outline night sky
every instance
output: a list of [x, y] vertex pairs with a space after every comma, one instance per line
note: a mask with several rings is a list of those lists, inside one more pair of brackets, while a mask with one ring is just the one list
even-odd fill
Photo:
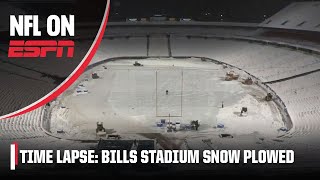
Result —
[[110, 20], [113, 21], [125, 20], [127, 18], [136, 18], [149, 17], [158, 14], [164, 15], [170, 17], [181, 18], [179, 17], [191, 18], [195, 20], [208, 21], [223, 21], [246, 22], [260, 22], [274, 14], [287, 5], [296, 1], [290, 0], [111, 0], [111, 7]]
[[[110, 21], [124, 21], [128, 18], [148, 18], [156, 15], [162, 15], [167, 17], [182, 18], [190, 18], [199, 21], [222, 21], [226, 22], [230, 21], [235, 22], [254, 22], [258, 23], [273, 15], [280, 10], [292, 2], [303, 1], [313, 1], [311, 0], [111, 0], [111, 4]], [[100, 10], [105, 8], [97, 6], [97, 1], [92, 0], [88, 6], [88, 0], [49, 0], [45, 1], [39, 0], [11, 0], [12, 5], [17, 6], [22, 9], [31, 14], [33, 13], [38, 14], [53, 14], [65, 8], [69, 9], [78, 6], [84, 5], [89, 9], [93, 9]], [[88, 21], [91, 18], [95, 18], [95, 16], [87, 13], [82, 15], [88, 17]], [[65, 3], [62, 8], [61, 2]]]

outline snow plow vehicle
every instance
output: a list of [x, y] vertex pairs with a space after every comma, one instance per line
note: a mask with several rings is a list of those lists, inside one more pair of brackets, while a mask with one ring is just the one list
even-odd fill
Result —
[[243, 84], [248, 85], [252, 85], [253, 83], [252, 77], [251, 79], [250, 77], [246, 79], [245, 80], [243, 83]]
[[269, 92], [265, 98], [266, 101], [271, 101], [273, 98], [272, 94], [270, 93]]
[[239, 75], [234, 72], [235, 71], [229, 71], [231, 72], [227, 72], [226, 75], [225, 80], [227, 81], [238, 80], [239, 79]]
[[97, 122], [97, 124], [96, 133], [97, 137], [106, 137], [106, 130], [103, 126], [103, 123], [101, 122]]
[[137, 61], [134, 61], [136, 62], [132, 65], [135, 66], [144, 66], [142, 64]]

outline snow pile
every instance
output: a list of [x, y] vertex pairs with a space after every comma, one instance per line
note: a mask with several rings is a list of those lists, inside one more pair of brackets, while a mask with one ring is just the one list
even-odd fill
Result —
[[[272, 135], [274, 136], [278, 134], [278, 130], [283, 126], [283, 122], [279, 120], [281, 120], [281, 116], [277, 113], [272, 112], [268, 103], [264, 102], [260, 102], [256, 99], [250, 95], [245, 95], [240, 101], [233, 105], [220, 109], [217, 118], [217, 122], [225, 125], [225, 129], [228, 133], [240, 135], [243, 134], [250, 134], [256, 132], [266, 135]], [[248, 116], [240, 116], [241, 108], [246, 106], [248, 109]]]

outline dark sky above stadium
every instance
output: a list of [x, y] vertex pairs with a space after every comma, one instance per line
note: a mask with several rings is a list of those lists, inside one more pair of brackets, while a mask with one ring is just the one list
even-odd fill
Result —
[[[259, 22], [279, 11], [281, 9], [292, 2], [297, 2], [292, 0], [111, 0], [112, 7], [111, 16], [111, 20], [117, 20], [129, 17], [131, 18], [148, 17], [152, 16], [156, 14], [161, 14], [170, 17], [188, 17], [196, 20], [221, 21], [232, 21]], [[302, 1], [306, 0], [299, 0]]]
[[[111, 0], [111, 4], [110, 21], [124, 21], [128, 18], [147, 18], [159, 14], [167, 17], [184, 18], [191, 18], [200, 21], [222, 21], [245, 22], [261, 22], [270, 16], [274, 14], [287, 5], [293, 2], [302, 1], [313, 1], [311, 0]], [[87, 1], [89, 0], [53, 0], [44, 2], [41, 0], [8, 0], [14, 5], [18, 6], [28, 12], [31, 13], [38, 12], [35, 14], [51, 14], [55, 12], [63, 11], [64, 8], [71, 9], [75, 4], [78, 6], [84, 5], [88, 6]], [[98, 10], [104, 8], [96, 5], [98, 1], [92, 0], [89, 8]], [[89, 18], [95, 18], [95, 15], [83, 14]], [[62, 8], [61, 6], [61, 1], [65, 4]]]

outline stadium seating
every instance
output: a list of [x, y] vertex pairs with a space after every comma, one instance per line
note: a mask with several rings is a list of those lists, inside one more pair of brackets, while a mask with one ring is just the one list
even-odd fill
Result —
[[286, 105], [287, 108], [293, 122], [293, 129], [292, 131], [294, 135], [305, 135], [314, 134], [320, 133], [320, 97], [320, 82], [319, 78], [320, 76], [320, 72], [316, 72], [314, 73], [278, 83], [270, 84], [270, 86], [282, 99]]
[[165, 36], [161, 36], [159, 37], [151, 37], [149, 40], [150, 44], [148, 50], [148, 55], [151, 56], [169, 56], [168, 45], [168, 40]]
[[205, 57], [221, 61], [233, 65], [246, 71], [254, 75], [259, 78], [264, 82], [268, 82], [290, 77], [296, 75], [315, 70], [320, 68], [320, 57], [293, 50], [286, 48], [281, 48], [273, 46], [253, 43], [243, 41], [225, 40], [210, 38], [197, 38], [175, 37], [171, 39], [173, 56], [190, 56]]
[[123, 37], [119, 38], [104, 38], [94, 58], [92, 59], [91, 64], [93, 64], [102, 60], [104, 60], [116, 57], [124, 57], [128, 56], [132, 57], [137, 56], [147, 56], [147, 38], [145, 37]]
[[[11, 109], [13, 110], [17, 108], [14, 106], [19, 106], [22, 108], [30, 105], [26, 102], [34, 102], [38, 100], [38, 95], [45, 96], [48, 89], [54, 88], [55, 86], [51, 80], [44, 78], [40, 78], [41, 74], [32, 74], [31, 71], [29, 76], [22, 74], [15, 74], [9, 72], [13, 67], [5, 65], [6, 64], [2, 64], [0, 69], [5, 68], [0, 73], [0, 79], [6, 84], [0, 86], [0, 96], [1, 106], [6, 106], [6, 110]], [[13, 88], [8, 93], [8, 87]], [[38, 81], [36, 85], [32, 82]], [[14, 102], [13, 98], [14, 99], [20, 102]], [[24, 96], [27, 92], [28, 96]], [[5, 113], [4, 111], [0, 113]], [[0, 107], [0, 111], [2, 110]], [[23, 84], [23, 86], [20, 85]]]
[[30, 139], [34, 138], [45, 137], [46, 135], [42, 129], [41, 126], [41, 122], [43, 117], [44, 111], [44, 107], [43, 107], [36, 110], [21, 116], [16, 117], [3, 120], [0, 121], [0, 140], [7, 140], [26, 139]]
[[[245, 41], [240, 41], [229, 39], [206, 37], [188, 37], [180, 35], [171, 35], [169, 41], [167, 36], [148, 36], [137, 37], [133, 36], [123, 37], [108, 37], [103, 40], [100, 47], [91, 64], [115, 57], [136, 57], [157, 56], [168, 56], [170, 51], [173, 56], [186, 56], [205, 57], [221, 61], [227, 63], [244, 70], [257, 77], [263, 82], [271, 82], [296, 76], [302, 76], [295, 78], [270, 84], [270, 86], [284, 102], [290, 115], [294, 125], [295, 134], [309, 134], [315, 132], [320, 129], [319, 114], [320, 107], [318, 103], [320, 96], [319, 86], [320, 82], [316, 77], [320, 75], [319, 73], [315, 73], [307, 75], [302, 74], [319, 69], [320, 69], [320, 58], [316, 55], [306, 53], [287, 48]], [[44, 109], [42, 108], [28, 114], [10, 119], [0, 121], [0, 139], [23, 139], [45, 137], [45, 133], [41, 131], [40, 124]], [[35, 72], [33, 75], [34, 80], [41, 79], [40, 75]], [[4, 96], [3, 101], [10, 105], [9, 98], [6, 100]], [[20, 78], [23, 74], [19, 76], [13, 75], [13, 78]], [[39, 94], [39, 90], [33, 92]], [[168, 47], [168, 42], [172, 43]], [[48, 83], [52, 80], [47, 79]], [[307, 82], [304, 78], [308, 78]]]
[[[197, 22], [186, 24], [176, 25], [159, 24], [160, 28], [155, 24], [144, 28], [143, 24], [131, 26], [123, 23], [110, 23], [105, 36], [101, 43], [99, 48], [90, 65], [112, 58], [122, 57], [181, 56], [206, 57], [232, 65], [245, 71], [260, 79], [264, 83], [271, 87], [274, 92], [282, 99], [293, 123], [293, 127], [288, 136], [302, 136], [320, 133], [320, 107], [319, 103], [320, 97], [320, 72], [316, 72], [320, 67], [320, 56], [294, 47], [300, 46], [320, 51], [320, 42], [313, 41], [314, 33], [320, 32], [320, 25], [318, 20], [320, 16], [320, 2], [303, 2], [292, 4], [260, 24], [236, 23], [203, 23]], [[29, 92], [29, 96], [20, 97], [21, 100], [33, 98], [34, 94], [45, 93], [47, 88], [51, 89], [55, 84], [54, 80], [45, 76], [39, 72], [45, 72], [51, 75], [61, 74], [62, 68], [56, 68], [44, 69], [40, 63], [36, 66], [26, 60], [10, 64], [6, 62], [1, 64], [0, 78], [10, 69], [14, 69], [17, 74], [11, 74], [6, 82], [12, 84], [10, 87], [17, 87], [17, 91], [7, 94], [2, 93], [6, 87], [0, 86], [0, 102], [10, 107], [17, 103], [10, 102], [11, 96], [18, 96], [23, 92]], [[58, 140], [45, 134], [40, 126], [45, 113], [44, 107], [21, 116], [0, 121], [0, 140], [19, 140], [25, 143], [32, 143], [45, 142], [50, 139], [59, 146], [70, 142]], [[27, 89], [19, 89], [17, 82], [31, 84], [32, 81], [42, 81], [42, 85], [37, 87], [31, 86]], [[59, 67], [59, 62], [51, 62], [53, 67]], [[277, 42], [287, 44], [287, 46], [275, 46]], [[89, 43], [84, 40], [77, 40], [77, 43]], [[37, 137], [38, 141], [34, 142], [29, 140]], [[296, 29], [303, 32], [299, 34], [295, 34]], [[308, 34], [308, 40], [303, 39]], [[295, 30], [288, 33], [288, 29]], [[271, 44], [265, 41], [276, 42]], [[277, 31], [283, 29], [284, 33]], [[194, 145], [189, 141], [190, 147]], [[207, 147], [208, 143], [201, 146]], [[292, 32], [294, 36], [288, 35]]]
[[273, 16], [269, 18], [259, 25], [262, 27], [276, 28], [287, 29], [301, 30], [310, 31], [320, 31], [320, 25], [319, 21], [320, 13], [320, 4], [319, 0], [314, 2], [301, 2], [293, 3], [286, 7], [282, 10]]

